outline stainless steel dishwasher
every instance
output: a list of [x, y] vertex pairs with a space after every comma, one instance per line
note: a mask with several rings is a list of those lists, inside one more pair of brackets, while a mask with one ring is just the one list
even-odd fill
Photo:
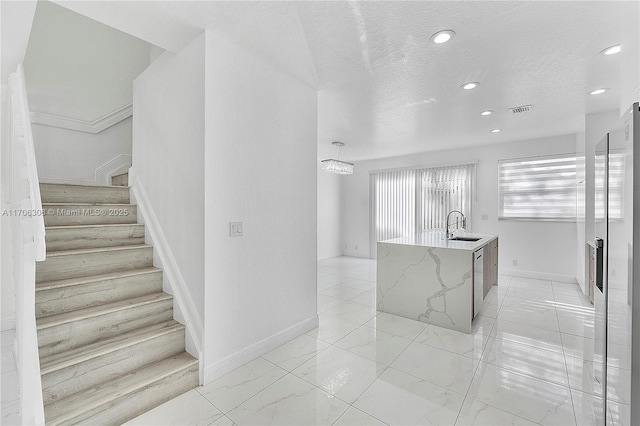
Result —
[[473, 264], [473, 318], [475, 318], [482, 308], [483, 304], [484, 295], [483, 294], [484, 290], [483, 277], [483, 254], [484, 248], [474, 251], [473, 256], [474, 261]]

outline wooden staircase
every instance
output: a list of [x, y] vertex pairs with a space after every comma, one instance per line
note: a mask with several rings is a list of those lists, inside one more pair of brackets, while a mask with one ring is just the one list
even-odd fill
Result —
[[129, 188], [47, 184], [40, 184], [45, 215], [47, 259], [36, 266], [36, 309], [38, 341], [46, 424], [120, 424], [197, 386], [199, 382], [198, 360], [185, 353], [185, 327], [173, 319], [173, 297], [162, 291], [162, 270], [153, 267], [153, 248], [144, 243], [144, 225], [137, 224], [137, 207], [129, 204]]

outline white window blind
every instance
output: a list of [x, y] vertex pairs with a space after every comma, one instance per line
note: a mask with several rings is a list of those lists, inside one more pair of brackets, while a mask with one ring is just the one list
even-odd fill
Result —
[[470, 229], [472, 198], [475, 170], [475, 164], [434, 168], [406, 169], [372, 173], [370, 178], [371, 202], [371, 221], [370, 236], [372, 257], [376, 258], [376, 242], [382, 241], [433, 229], [444, 230], [448, 213], [452, 210], [461, 210], [467, 218], [467, 228]]
[[386, 240], [416, 233], [416, 170], [406, 169], [402, 170], [374, 174], [375, 195], [374, 200], [375, 224], [375, 241]]
[[424, 202], [419, 205], [423, 208], [420, 215], [421, 230], [436, 229], [444, 230], [446, 226], [446, 216], [453, 210], [461, 210], [467, 219], [467, 228], [471, 228], [471, 214], [473, 175], [475, 167], [471, 165], [464, 166], [426, 169], [420, 170], [422, 199]]
[[562, 220], [573, 221], [576, 217], [576, 169], [577, 159], [575, 155], [556, 155], [551, 156], [504, 160], [499, 161], [499, 219]]

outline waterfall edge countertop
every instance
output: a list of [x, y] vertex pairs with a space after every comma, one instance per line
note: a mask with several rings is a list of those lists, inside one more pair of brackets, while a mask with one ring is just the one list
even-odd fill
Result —
[[378, 243], [393, 244], [451, 249], [476, 251], [484, 246], [498, 237], [497, 235], [492, 235], [476, 233], [460, 232], [455, 232], [454, 237], [479, 238], [479, 241], [468, 241], [452, 240], [446, 239], [444, 231], [426, 231], [421, 233], [410, 235], [383, 241]]
[[[497, 250], [497, 235], [462, 233], [454, 234], [454, 237], [469, 238], [477, 238], [477, 241], [446, 240], [444, 231], [428, 231], [417, 234], [378, 242], [376, 287], [377, 295], [377, 310], [434, 325], [470, 334], [477, 303], [478, 311], [482, 308], [484, 280], [480, 280], [480, 276], [484, 277], [483, 264], [485, 257], [473, 256], [479, 249], [484, 256], [494, 244]], [[482, 260], [476, 268], [476, 257]], [[473, 290], [478, 289], [479, 297]]]

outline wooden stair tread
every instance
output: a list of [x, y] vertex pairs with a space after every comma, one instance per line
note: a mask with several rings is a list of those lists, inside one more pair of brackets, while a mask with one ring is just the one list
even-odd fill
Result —
[[129, 186], [42, 183], [40, 187], [43, 209], [51, 211], [44, 219], [48, 249], [46, 261], [36, 265], [36, 293], [36, 327], [38, 334], [46, 423], [52, 425], [75, 423], [120, 423], [198, 385], [199, 361], [184, 351], [185, 326], [173, 319], [173, 296], [162, 291], [162, 270], [152, 266], [153, 246], [145, 243], [145, 225], [137, 223], [138, 207], [132, 203]]
[[116, 379], [97, 385], [82, 392], [70, 395], [45, 406], [46, 424], [58, 424], [72, 419], [86, 412], [104, 405], [119, 398], [124, 397], [159, 380], [198, 364], [198, 360], [184, 352], [176, 356], [171, 357], [126, 374]]
[[81, 184], [53, 183], [48, 183], [42, 182], [44, 183], [40, 183], [40, 187], [46, 186], [67, 187], [73, 187], [94, 188], [98, 189], [103, 188], [116, 188], [121, 189], [119, 188], [125, 189], [128, 191], [130, 187], [126, 186], [101, 185], [93, 185]]
[[174, 320], [170, 320], [161, 323], [137, 329], [87, 345], [67, 351], [45, 357], [40, 360], [41, 370], [41, 376], [79, 363], [112, 352], [158, 337], [162, 335], [180, 330], [186, 327]]
[[45, 206], [58, 206], [62, 207], [73, 206], [137, 206], [130, 203], [110, 203], [88, 202], [43, 202], [42, 205]]
[[55, 257], [72, 255], [93, 253], [106, 252], [111, 252], [123, 250], [132, 250], [144, 248], [152, 248], [152, 246], [147, 244], [135, 244], [133, 245], [125, 245], [109, 247], [88, 248], [68, 250], [64, 250], [48, 253], [47, 254], [47, 258], [51, 257]]
[[162, 301], [172, 299], [172, 295], [162, 292], [158, 292], [138, 297], [83, 309], [42, 317], [36, 319], [36, 327], [37, 331], [63, 324], [85, 319], [96, 317], [119, 311]]
[[131, 270], [118, 271], [105, 274], [92, 275], [75, 278], [71, 278], [59, 280], [40, 282], [36, 283], [36, 292], [85, 284], [89, 283], [109, 280], [159, 272], [163, 270], [153, 267], [145, 267], [147, 268], [129, 269]]
[[130, 227], [144, 227], [144, 224], [132, 223], [115, 223], [113, 224], [97, 224], [75, 225], [58, 225], [46, 226], [44, 230], [58, 230], [81, 229], [109, 228]]

